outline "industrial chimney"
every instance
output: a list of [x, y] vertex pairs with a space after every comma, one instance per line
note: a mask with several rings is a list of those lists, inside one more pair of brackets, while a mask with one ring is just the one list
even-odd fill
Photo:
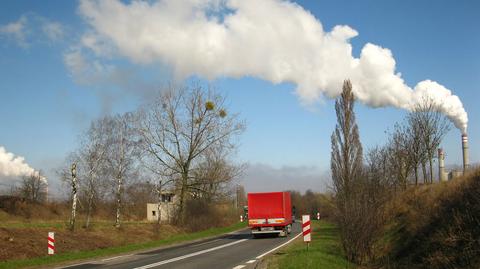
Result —
[[468, 142], [468, 138], [467, 134], [462, 134], [462, 142], [463, 160], [463, 173], [465, 174], [469, 167]]
[[448, 180], [446, 179], [445, 166], [445, 158], [444, 153], [442, 148], [439, 148], [438, 151], [439, 169], [439, 181], [442, 182]]

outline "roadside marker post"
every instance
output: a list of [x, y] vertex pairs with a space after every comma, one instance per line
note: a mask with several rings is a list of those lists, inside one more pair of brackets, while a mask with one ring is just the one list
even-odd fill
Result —
[[244, 221], [243, 216], [244, 215], [240, 215], [240, 222], [243, 222]]
[[310, 215], [302, 215], [302, 221], [303, 239], [305, 243], [306, 241], [307, 245], [307, 249], [308, 251], [309, 244], [311, 241], [311, 228]]
[[55, 253], [55, 249], [54, 242], [55, 242], [54, 237], [54, 232], [48, 232], [48, 255], [53, 255]]
[[317, 215], [317, 220], [320, 220], [320, 213], [318, 211], [316, 215]]

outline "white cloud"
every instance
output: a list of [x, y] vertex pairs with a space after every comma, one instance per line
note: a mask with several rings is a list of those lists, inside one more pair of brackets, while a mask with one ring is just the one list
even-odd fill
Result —
[[36, 13], [26, 13], [19, 18], [18, 20], [4, 25], [0, 25], [0, 36], [2, 35], [15, 41], [20, 47], [27, 48], [33, 43], [39, 41], [60, 42], [65, 36], [65, 27], [60, 23], [35, 14]]
[[48, 20], [44, 22], [42, 26], [42, 30], [49, 40], [55, 42], [60, 40], [64, 37], [65, 33], [64, 26], [58, 22], [50, 21], [48, 21]]
[[25, 15], [20, 17], [17, 21], [9, 23], [5, 25], [0, 26], [0, 34], [8, 37], [11, 38], [16, 41], [19, 46], [23, 47], [27, 47], [28, 45], [27, 41], [26, 40], [26, 30], [27, 18]]
[[172, 67], [176, 76], [181, 79], [195, 74], [206, 78], [253, 76], [276, 83], [292, 82], [297, 85], [296, 92], [303, 103], [311, 103], [325, 96], [333, 98], [340, 94], [343, 81], [347, 78], [352, 80], [355, 94], [361, 102], [373, 107], [393, 106], [404, 109], [410, 109], [423, 99], [423, 94], [427, 94], [441, 106], [440, 110], [446, 114], [460, 130], [466, 131], [468, 118], [461, 102], [450, 90], [435, 82], [428, 80], [422, 81], [412, 88], [406, 84], [396, 69], [396, 63], [390, 50], [369, 43], [364, 46], [359, 58], [353, 57], [350, 39], [359, 34], [347, 25], [337, 25], [330, 32], [323, 29], [323, 24], [310, 13], [295, 3], [277, 0], [248, 0], [204, 1], [199, 0], [181, 1], [134, 1], [128, 4], [115, 0], [81, 0], [79, 12], [90, 26], [83, 39], [83, 45], [95, 52], [98, 57], [111, 57], [112, 52], [135, 63], [144, 65], [161, 63]]

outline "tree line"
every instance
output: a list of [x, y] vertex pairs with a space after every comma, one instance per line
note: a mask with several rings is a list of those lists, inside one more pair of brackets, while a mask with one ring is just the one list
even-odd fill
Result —
[[343, 85], [342, 95], [335, 101], [335, 107], [337, 118], [337, 125], [331, 137], [331, 167], [335, 207], [335, 219], [341, 232], [342, 245], [348, 259], [358, 264], [364, 264], [374, 259], [375, 254], [375, 243], [382, 234], [382, 230], [388, 216], [388, 207], [392, 197], [412, 186], [417, 186], [420, 182], [420, 169], [424, 184], [430, 184], [434, 182], [433, 158], [437, 157], [435, 153], [445, 135], [450, 129], [450, 121], [438, 110], [438, 105], [428, 98], [413, 107], [402, 122], [395, 124], [393, 131], [388, 132], [388, 140], [386, 144], [373, 147], [364, 154], [354, 110], [355, 98], [350, 81], [346, 80]]
[[57, 174], [69, 185], [72, 207], [72, 220], [75, 214], [76, 192], [80, 202], [86, 210], [86, 227], [88, 227], [95, 206], [100, 202], [114, 204], [115, 216], [115, 226], [120, 227], [127, 199], [132, 203], [137, 203], [139, 207], [146, 208], [146, 202], [161, 201], [161, 194], [165, 191], [172, 191], [179, 197], [175, 221], [181, 222], [186, 220], [186, 206], [188, 200], [201, 200], [206, 203], [212, 203], [227, 198], [231, 193], [231, 183], [242, 171], [243, 166], [231, 161], [236, 150], [238, 138], [245, 128], [245, 123], [240, 119], [238, 114], [228, 112], [224, 96], [212, 90], [208, 90], [196, 85], [179, 87], [171, 85], [161, 90], [148, 102], [133, 112], [109, 116], [92, 121], [89, 128], [81, 135], [78, 148], [67, 157], [66, 163]]

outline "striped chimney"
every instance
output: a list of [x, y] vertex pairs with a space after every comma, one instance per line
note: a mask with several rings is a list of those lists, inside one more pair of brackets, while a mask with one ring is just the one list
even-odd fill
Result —
[[445, 172], [445, 159], [444, 152], [442, 148], [439, 148], [438, 151], [439, 169], [439, 182], [446, 181]]
[[465, 174], [469, 167], [469, 161], [468, 144], [468, 138], [467, 134], [462, 134], [462, 142], [463, 160], [463, 173]]

